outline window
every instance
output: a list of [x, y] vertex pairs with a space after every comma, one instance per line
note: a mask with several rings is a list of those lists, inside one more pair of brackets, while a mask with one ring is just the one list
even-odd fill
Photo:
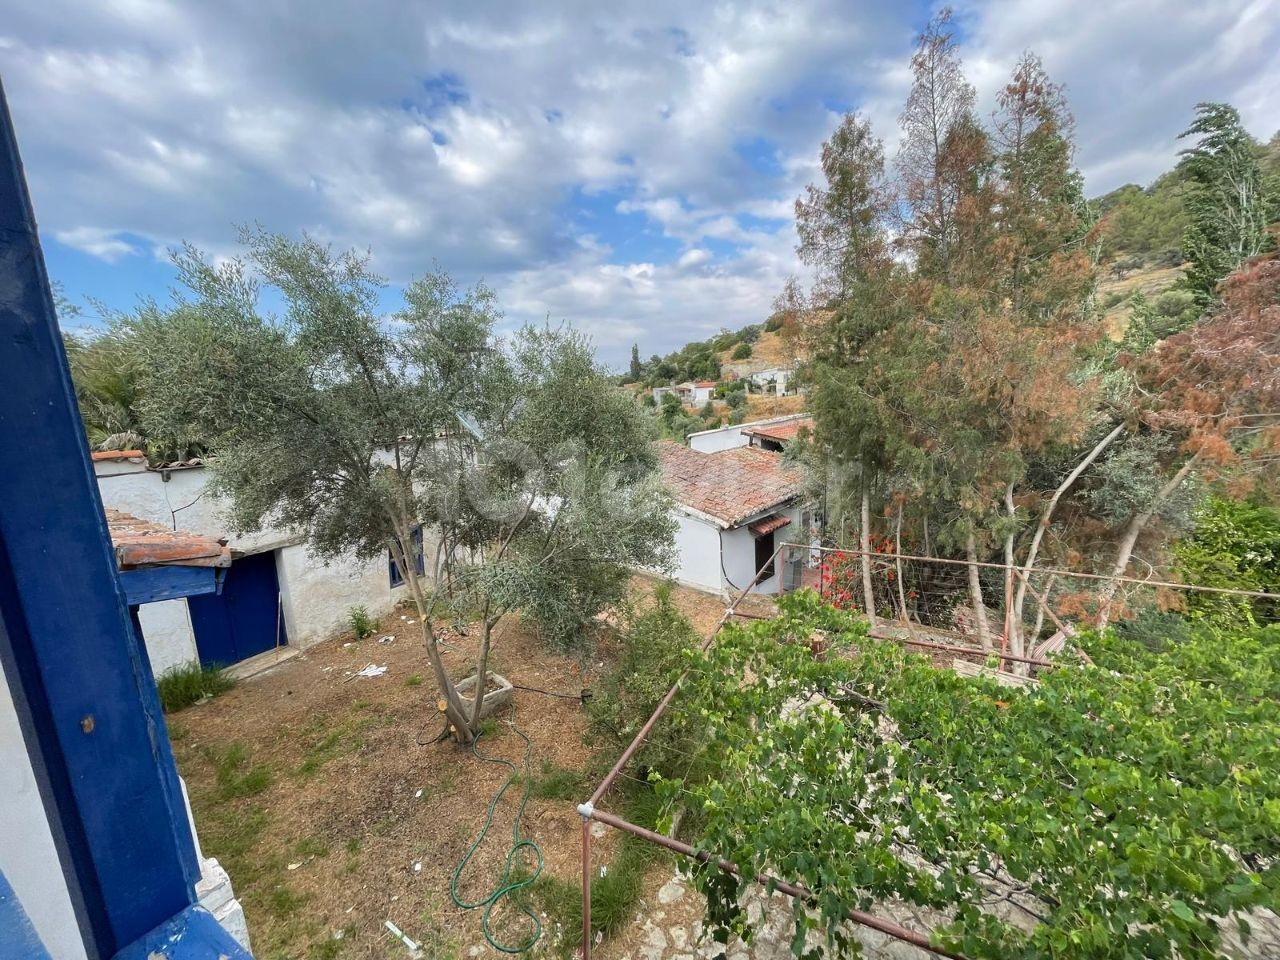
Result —
[[755, 537], [755, 565], [761, 581], [773, 576], [774, 571], [773, 556], [775, 552], [775, 532], [771, 532]]
[[[422, 527], [416, 526], [412, 533], [413, 554], [415, 571], [420, 576], [425, 576], [425, 566]], [[404, 583], [404, 579], [395, 561], [394, 557], [389, 548], [388, 552], [389, 574], [390, 586], [394, 588], [400, 586]]]

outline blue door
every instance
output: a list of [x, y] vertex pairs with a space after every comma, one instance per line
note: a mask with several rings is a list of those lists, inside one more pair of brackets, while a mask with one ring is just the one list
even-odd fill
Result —
[[202, 664], [227, 666], [288, 642], [282, 614], [279, 608], [277, 576], [274, 551], [237, 558], [227, 570], [221, 593], [189, 597], [188, 602], [199, 657]]

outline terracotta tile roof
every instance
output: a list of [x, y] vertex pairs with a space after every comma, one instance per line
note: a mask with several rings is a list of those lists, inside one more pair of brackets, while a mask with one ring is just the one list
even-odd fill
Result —
[[699, 388], [707, 388], [716, 386], [716, 381], [712, 380], [705, 380], [703, 381], [698, 381], [694, 383], [694, 387]]
[[217, 540], [185, 531], [168, 529], [158, 524], [143, 520], [108, 507], [105, 511], [118, 565], [122, 570], [148, 566], [171, 565], [218, 567], [229, 566], [231, 562], [230, 550], [225, 544]]
[[749, 435], [761, 437], [784, 443], [795, 438], [802, 427], [811, 434], [814, 428], [814, 420], [810, 417], [803, 417], [781, 423], [762, 425], [758, 427], [744, 427], [742, 432]]
[[660, 469], [665, 483], [678, 503], [711, 517], [728, 527], [796, 498], [803, 492], [802, 476], [799, 471], [783, 467], [780, 454], [747, 447], [742, 447], [711, 453], [704, 453], [670, 441], [658, 441]]
[[141, 459], [145, 457], [144, 451], [138, 450], [127, 450], [119, 451], [113, 450], [111, 451], [95, 451], [91, 452], [91, 458], [94, 462], [123, 460], [130, 459]]
[[791, 523], [791, 518], [783, 514], [775, 514], [750, 524], [748, 528], [753, 535], [760, 536], [768, 534], [785, 527]]

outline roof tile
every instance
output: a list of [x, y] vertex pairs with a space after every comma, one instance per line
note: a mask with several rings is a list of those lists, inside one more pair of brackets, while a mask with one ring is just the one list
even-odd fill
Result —
[[800, 471], [783, 466], [780, 454], [743, 446], [708, 454], [670, 441], [658, 441], [660, 469], [665, 483], [678, 503], [708, 515], [731, 527], [764, 511], [796, 498], [803, 492], [803, 479]]
[[812, 434], [814, 427], [814, 420], [810, 417], [801, 417], [781, 423], [773, 424], [765, 424], [758, 427], [749, 427], [744, 425], [743, 433], [750, 435], [769, 439], [784, 443], [795, 438], [802, 428]]
[[178, 565], [217, 567], [230, 566], [231, 560], [230, 550], [222, 541], [185, 531], [169, 529], [108, 507], [105, 512], [118, 566], [122, 569], [161, 565]]

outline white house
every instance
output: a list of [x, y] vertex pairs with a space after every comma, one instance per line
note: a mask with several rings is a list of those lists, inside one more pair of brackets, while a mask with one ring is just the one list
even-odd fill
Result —
[[717, 593], [735, 592], [748, 586], [762, 569], [767, 573], [753, 589], [757, 593], [776, 594], [784, 584], [772, 559], [778, 545], [786, 541], [788, 532], [794, 533], [800, 542], [807, 542], [811, 515], [803, 499], [802, 475], [798, 471], [783, 465], [780, 454], [743, 445], [708, 453], [669, 441], [659, 442], [659, 463], [664, 482], [675, 500], [677, 568], [675, 578], [686, 585]]
[[813, 432], [813, 418], [807, 414], [795, 414], [785, 416], [727, 426], [689, 434], [688, 441], [690, 448], [701, 452], [708, 453], [741, 447], [757, 447], [764, 450], [781, 451], [792, 439], [804, 432]]
[[717, 382], [712, 380], [695, 381], [689, 381], [671, 386], [653, 388], [654, 401], [660, 405], [665, 395], [674, 394], [683, 404], [700, 407], [713, 397]]
[[789, 368], [776, 367], [749, 373], [748, 378], [756, 387], [767, 390], [772, 385], [775, 393], [780, 396], [789, 394], [790, 383], [793, 373]]
[[700, 407], [713, 398], [716, 381], [705, 380], [680, 385], [687, 388], [687, 403]]
[[249, 536], [232, 536], [222, 518], [223, 504], [206, 491], [209, 470], [199, 461], [153, 468], [140, 451], [94, 452], [93, 462], [103, 506], [166, 527], [225, 541], [233, 558], [217, 595], [150, 603], [140, 608], [140, 618], [148, 654], [157, 675], [182, 664], [198, 662], [228, 665], [274, 651], [302, 649], [345, 629], [352, 606], [363, 605], [374, 618], [388, 614], [404, 592], [391, 582], [397, 579], [388, 557], [363, 562], [351, 555], [326, 564], [313, 556], [299, 535], [271, 528]]

